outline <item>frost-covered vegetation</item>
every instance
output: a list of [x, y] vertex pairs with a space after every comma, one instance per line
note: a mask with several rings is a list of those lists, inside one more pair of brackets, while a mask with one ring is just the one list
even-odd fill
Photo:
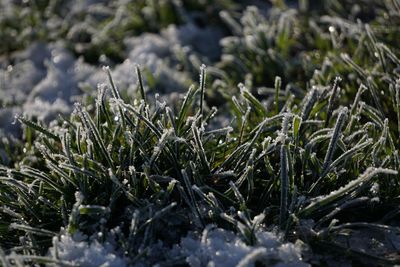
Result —
[[400, 49], [400, 4], [399, 0], [289, 1], [173, 1], [0, 1], [0, 90], [0, 261], [3, 266], [153, 266], [335, 266], [347, 264], [377, 266], [400, 264], [399, 198], [400, 194]]

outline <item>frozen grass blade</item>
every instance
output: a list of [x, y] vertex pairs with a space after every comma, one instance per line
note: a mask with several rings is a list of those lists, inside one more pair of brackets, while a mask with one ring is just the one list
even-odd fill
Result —
[[313, 107], [317, 100], [317, 90], [313, 87], [309, 93], [307, 94], [306, 98], [301, 114], [302, 121], [306, 121], [308, 118], [311, 112]]
[[202, 120], [203, 112], [204, 108], [204, 104], [205, 90], [206, 72], [206, 66], [203, 64], [200, 69], [200, 88], [199, 86], [200, 92], [200, 109], [199, 113], [201, 117], [200, 120], [201, 122]]
[[371, 28], [367, 23], [365, 26], [365, 30], [370, 41], [372, 45], [374, 54], [379, 58], [379, 61], [384, 72], [387, 72], [387, 68], [385, 58], [384, 60], [382, 49], [379, 49], [376, 38], [374, 34], [371, 29]]
[[251, 94], [247, 88], [241, 83], [240, 82], [238, 86], [240, 89], [241, 95], [247, 100], [249, 101], [254, 108], [254, 109], [258, 114], [261, 117], [266, 117], [266, 115], [267, 113], [265, 108], [259, 100]]
[[246, 111], [246, 112], [243, 117], [241, 121], [241, 126], [238, 142], [237, 147], [239, 147], [241, 145], [244, 132], [245, 127], [251, 111], [251, 110], [250, 106]]
[[323, 224], [332, 220], [335, 216], [341, 212], [345, 211], [347, 209], [351, 208], [360, 207], [367, 204], [370, 200], [370, 198], [366, 197], [361, 197], [351, 200], [350, 200], [344, 203], [322, 218], [317, 222], [318, 227], [319, 226]]
[[230, 29], [235, 35], [241, 35], [242, 31], [241, 27], [232, 17], [229, 13], [230, 12], [225, 11], [221, 11], [219, 14], [219, 15], [223, 21]]
[[110, 85], [111, 85], [112, 93], [113, 97], [117, 99], [121, 99], [120, 93], [119, 92], [115, 85], [114, 81], [111, 74], [110, 68], [107, 66], [106, 66], [102, 69], [106, 72]]
[[197, 218], [198, 222], [199, 225], [203, 225], [204, 226], [202, 215], [199, 208], [198, 203], [197, 203], [194, 195], [192, 186], [187, 173], [185, 170], [181, 170], [183, 180], [190, 198], [190, 206], [194, 215], [195, 215], [195, 218]]
[[325, 173], [329, 173], [330, 170], [334, 168], [340, 164], [340, 162], [346, 162], [346, 161], [357, 153], [358, 153], [365, 148], [373, 144], [373, 140], [371, 139], [367, 139], [365, 142], [359, 143], [353, 147], [348, 150], [337, 158], [336, 160], [332, 162], [325, 172]]
[[279, 114], [279, 95], [281, 88], [281, 86], [282, 82], [281, 77], [277, 76], [275, 78], [275, 85], [274, 83], [275, 89], [275, 98], [274, 102], [275, 106], [275, 113], [278, 114]]
[[336, 149], [340, 136], [342, 128], [343, 127], [348, 110], [345, 106], [340, 112], [332, 134], [324, 160], [324, 161], [321, 174], [319, 178], [311, 187], [309, 191], [310, 194], [326, 175], [330, 166], [332, 162], [333, 155]]
[[27, 126], [41, 133], [47, 137], [52, 139], [58, 142], [60, 141], [60, 138], [49, 131], [38, 124], [32, 121], [21, 116], [16, 116], [16, 119]]
[[339, 81], [340, 83], [342, 79], [340, 77], [336, 77], [334, 81], [334, 86], [333, 84], [332, 90], [328, 103], [328, 107], [326, 119], [325, 123], [325, 127], [327, 127], [330, 121], [331, 116], [332, 114], [333, 108], [336, 104], [337, 99], [339, 92]]
[[13, 229], [27, 232], [28, 233], [35, 234], [35, 235], [52, 237], [56, 235], [56, 233], [47, 230], [29, 226], [30, 225], [25, 225], [16, 223], [12, 223], [11, 225], [10, 223], [10, 228]]
[[351, 59], [349, 55], [344, 53], [345, 54], [341, 54], [341, 56], [342, 60], [350, 66], [356, 71], [357, 71], [360, 76], [364, 79], [367, 79], [367, 73], [365, 73], [365, 71]]
[[[112, 94], [115, 99], [120, 100], [121, 98], [120, 94], [115, 84], [111, 74], [110, 68], [105, 66], [103, 69], [106, 73], [110, 84], [111, 86], [111, 90]], [[121, 118], [123, 125], [125, 125], [125, 118], [123, 115], [123, 111], [121, 107], [119, 107], [119, 115]]]
[[385, 174], [386, 175], [397, 175], [397, 171], [391, 170], [392, 169], [376, 168], [370, 167], [361, 175], [356, 179], [350, 182], [346, 185], [337, 190], [332, 192], [328, 195], [319, 197], [315, 199], [306, 207], [301, 209], [298, 216], [305, 217], [309, 217], [315, 212], [322, 209], [326, 209], [328, 206], [333, 204], [338, 201], [345, 196], [355, 192], [355, 191], [359, 192], [370, 184], [371, 180], [377, 175]]
[[135, 66], [138, 82], [138, 88], [139, 88], [142, 99], [145, 101], [146, 104], [147, 100], [144, 88], [143, 80], [141, 72], [139, 65], [137, 65]]
[[193, 86], [191, 86], [185, 96], [179, 112], [178, 119], [176, 123], [177, 127], [177, 129], [181, 129], [184, 124], [185, 124], [185, 120], [188, 114], [190, 106], [191, 106], [194, 100], [194, 97], [196, 93], [195, 87]]
[[236, 187], [235, 182], [234, 184], [231, 180], [229, 183], [229, 184], [236, 197], [240, 204], [241, 210], [244, 209], [246, 209], [246, 202], [244, 198], [241, 193], [240, 193], [238, 188]]
[[286, 143], [287, 136], [288, 132], [289, 122], [289, 115], [287, 115], [283, 118], [282, 127], [282, 132], [281, 134], [282, 142], [280, 150], [280, 193], [281, 191], [280, 198], [280, 218], [279, 222], [281, 229], [284, 229], [288, 214], [289, 183], [288, 162], [288, 153]]
[[210, 171], [210, 165], [208, 160], [201, 140], [200, 137], [199, 129], [197, 127], [195, 121], [192, 125], [192, 131], [195, 143], [196, 151], [202, 163], [204, 169], [208, 172]]
[[368, 89], [362, 84], [361, 84], [354, 99], [353, 103], [350, 110], [350, 120], [346, 128], [346, 132], [350, 131], [352, 128], [354, 122], [354, 118], [356, 110], [359, 104], [361, 97], [361, 95]]
[[92, 136], [93, 140], [92, 140], [94, 145], [99, 148], [100, 152], [106, 160], [108, 164], [108, 165], [114, 172], [114, 164], [108, 151], [107, 150], [98, 130], [95, 125], [90, 116], [84, 108], [82, 108], [81, 104], [77, 103], [76, 102], [75, 106], [79, 116], [80, 116], [81, 120], [89, 134], [89, 136]]
[[118, 104], [122, 107], [120, 108], [124, 108], [128, 111], [132, 112], [136, 117], [145, 123], [158, 138], [161, 138], [162, 134], [162, 133], [158, 127], [152, 122], [133, 107], [120, 101], [118, 101]]
[[169, 204], [169, 205], [158, 211], [149, 219], [139, 227], [137, 231], [141, 231], [147, 226], [163, 216], [168, 213], [174, 208], [178, 205], [177, 204], [176, 202], [173, 202]]
[[154, 147], [154, 150], [152, 155], [151, 156], [149, 164], [150, 168], [152, 167], [156, 160], [158, 158], [167, 142], [168, 142], [168, 139], [171, 133], [169, 130], [165, 130], [161, 137], [160, 138], [157, 146]]
[[[387, 55], [395, 64], [400, 65], [400, 59], [396, 55], [389, 47], [382, 43], [378, 43], [377, 45], [378, 49], [383, 51], [386, 52]], [[396, 2], [396, 0], [392, 1], [395, 2]]]
[[106, 118], [108, 123], [111, 125], [111, 120], [107, 111], [106, 104], [106, 99], [105, 101], [106, 96], [106, 92], [107, 88], [105, 84], [99, 84], [98, 86], [98, 90], [96, 102], [96, 114], [97, 122], [96, 120], [97, 126], [99, 129], [100, 127], [102, 114], [104, 114]]

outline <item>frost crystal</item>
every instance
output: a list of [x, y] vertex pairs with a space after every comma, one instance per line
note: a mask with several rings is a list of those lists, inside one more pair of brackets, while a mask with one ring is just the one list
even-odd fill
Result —
[[291, 243], [283, 244], [278, 236], [272, 232], [260, 231], [256, 232], [257, 246], [248, 246], [245, 242], [232, 232], [219, 228], [210, 229], [210, 227], [206, 227], [206, 233], [200, 238], [190, 235], [182, 239], [180, 244], [174, 247], [171, 252], [171, 255], [185, 257], [187, 262], [191, 267], [214, 266], [255, 266], [255, 262], [258, 260], [270, 266], [309, 266], [301, 261], [300, 248]]
[[52, 257], [63, 261], [67, 261], [73, 264], [84, 267], [95, 267], [99, 266], [118, 267], [122, 267], [127, 266], [127, 262], [122, 258], [116, 254], [114, 247], [108, 242], [101, 244], [96, 240], [90, 243], [85, 241], [78, 241], [82, 238], [77, 237], [79, 236], [72, 237], [68, 235], [61, 235], [60, 238], [56, 237], [53, 238], [53, 246], [49, 250]]

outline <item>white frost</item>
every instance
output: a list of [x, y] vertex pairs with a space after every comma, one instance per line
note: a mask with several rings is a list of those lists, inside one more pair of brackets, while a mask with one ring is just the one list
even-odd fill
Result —
[[199, 238], [192, 234], [182, 239], [180, 244], [175, 246], [171, 251], [171, 255], [176, 257], [183, 256], [186, 258], [186, 262], [192, 267], [213, 266], [220, 267], [237, 266], [240, 262], [241, 266], [254, 266], [255, 261], [258, 260], [265, 263], [269, 266], [308, 266], [308, 264], [301, 262], [300, 248], [291, 243], [282, 243], [280, 237], [271, 232], [263, 231], [256, 232], [257, 245], [253, 246], [248, 245], [234, 233], [220, 228], [216, 228], [209, 230], [206, 228], [208, 232]]
[[57, 236], [53, 238], [53, 246], [49, 250], [51, 256], [56, 259], [69, 262], [82, 267], [95, 267], [99, 266], [116, 267], [122, 267], [127, 266], [127, 262], [123, 258], [116, 254], [114, 247], [108, 242], [101, 244], [96, 240], [89, 243], [85, 241], [79, 241], [80, 237], [71, 237], [70, 235], [62, 234], [59, 239]]

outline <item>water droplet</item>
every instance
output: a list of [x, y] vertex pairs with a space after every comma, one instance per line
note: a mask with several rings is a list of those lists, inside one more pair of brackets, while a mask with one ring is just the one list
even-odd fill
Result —
[[119, 116], [118, 115], [114, 117], [114, 121], [117, 121], [115, 122], [119, 121]]
[[334, 26], [330, 26], [329, 28], [329, 32], [333, 33], [333, 32], [337, 31], [336, 30]]

